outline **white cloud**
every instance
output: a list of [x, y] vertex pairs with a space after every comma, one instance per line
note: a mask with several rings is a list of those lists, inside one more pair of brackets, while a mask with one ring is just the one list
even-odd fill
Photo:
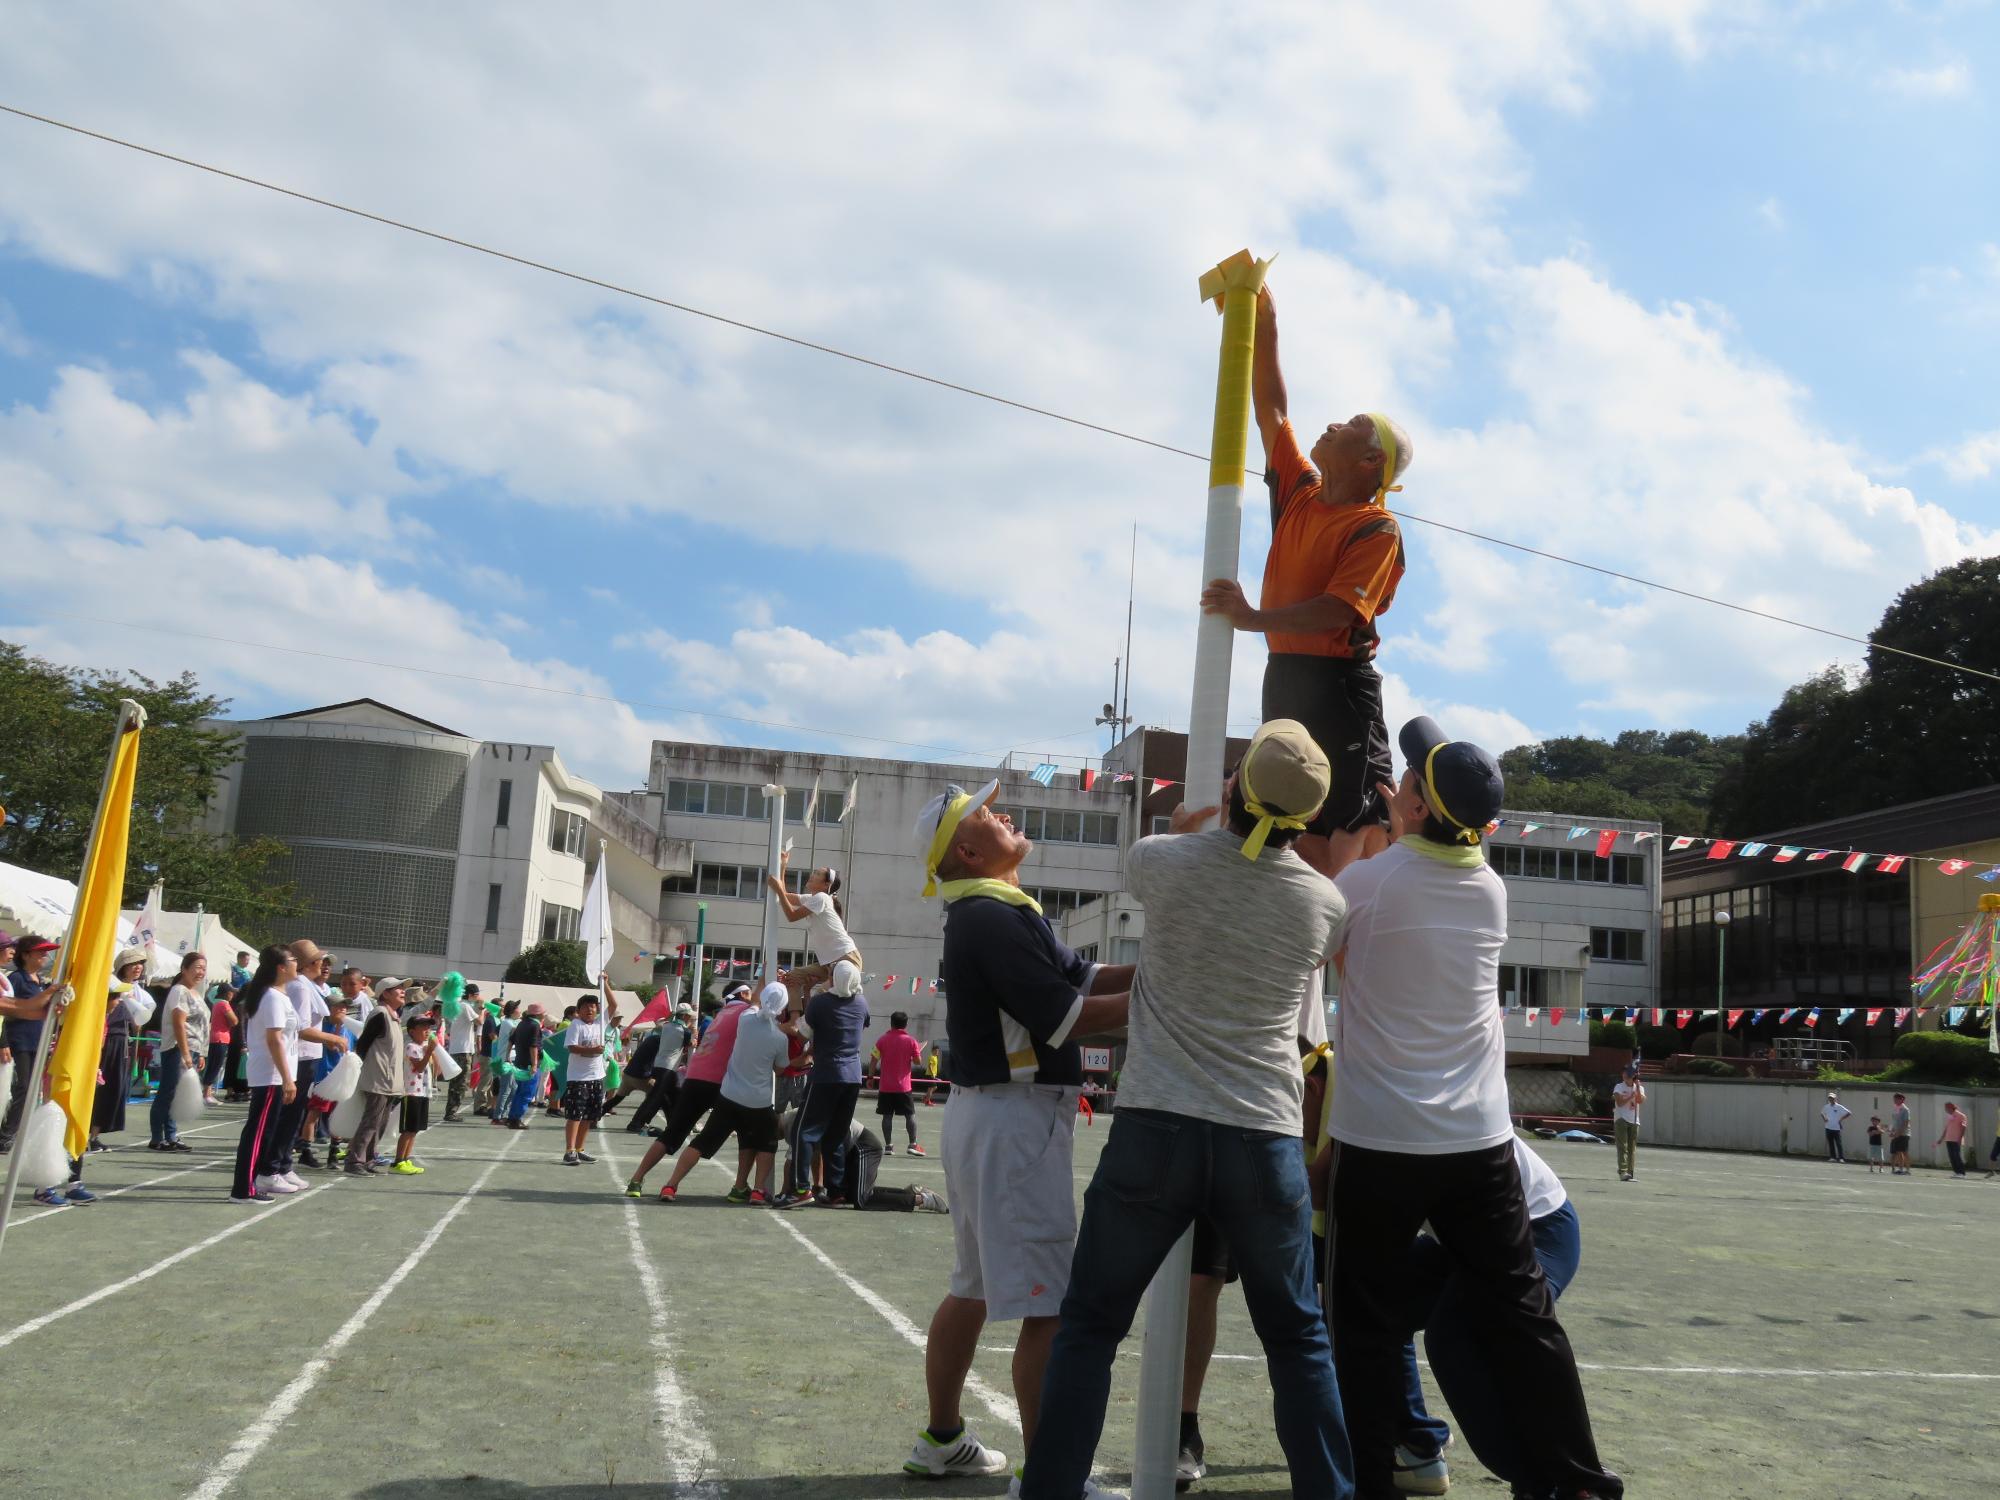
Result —
[[1939, 464], [1951, 479], [1962, 482], [1988, 478], [2000, 467], [2000, 429], [1970, 436], [1957, 444], [1927, 453], [1926, 458]]
[[1884, 70], [1876, 77], [1878, 86], [1891, 92], [1919, 98], [1955, 98], [1965, 96], [1972, 87], [1972, 72], [1964, 60], [1952, 60], [1930, 67], [1895, 67]]
[[1779, 199], [1774, 196], [1763, 199], [1756, 207], [1757, 216], [1766, 227], [1774, 231], [1781, 231], [1787, 227], [1787, 221], [1783, 205]]

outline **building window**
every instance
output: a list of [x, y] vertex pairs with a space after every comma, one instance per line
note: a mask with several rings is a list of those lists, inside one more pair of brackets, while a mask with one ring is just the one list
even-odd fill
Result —
[[1593, 927], [1591, 931], [1591, 955], [1593, 959], [1614, 962], [1644, 963], [1645, 959], [1645, 931], [1636, 929]]
[[580, 909], [564, 907], [553, 903], [544, 903], [541, 915], [541, 939], [546, 940], [575, 940], [580, 929]]
[[1594, 850], [1499, 844], [1489, 846], [1489, 861], [1496, 873], [1510, 877], [1643, 887], [1648, 884], [1646, 856], [1639, 854], [1615, 854], [1605, 860], [1596, 857]]
[[1171, 830], [1171, 818], [1167, 816], [1154, 816], [1151, 821], [1151, 834], [1155, 836], [1170, 834]]
[[1042, 906], [1045, 915], [1053, 921], [1072, 912], [1082, 905], [1099, 897], [1105, 893], [1099, 891], [1033, 887], [1025, 891]]
[[846, 794], [842, 792], [823, 792], [818, 802], [815, 820], [818, 825], [837, 825], [841, 820], [846, 808]]
[[[761, 821], [769, 817], [762, 787], [733, 783], [670, 779], [667, 784], [666, 805], [667, 812], [748, 819]], [[815, 807], [814, 822], [822, 827], [837, 824], [846, 802], [845, 793], [822, 791]], [[786, 794], [785, 821], [802, 824], [810, 788], [788, 788]]]
[[484, 931], [495, 934], [498, 930], [503, 888], [498, 882], [489, 885]]
[[1119, 819], [1116, 813], [1028, 807], [996, 807], [994, 812], [1007, 814], [1018, 829], [1031, 839], [1041, 843], [1073, 843], [1114, 846], [1119, 843]]
[[762, 867], [699, 863], [690, 875], [668, 877], [662, 884], [662, 894], [693, 894], [729, 899], [749, 899], [758, 897], [763, 889], [764, 871]]
[[579, 813], [558, 809], [552, 812], [549, 841], [550, 847], [558, 852], [578, 857], [583, 857], [587, 819]]
[[498, 785], [497, 802], [495, 818], [495, 827], [509, 827], [513, 783], [511, 779], [502, 779]]

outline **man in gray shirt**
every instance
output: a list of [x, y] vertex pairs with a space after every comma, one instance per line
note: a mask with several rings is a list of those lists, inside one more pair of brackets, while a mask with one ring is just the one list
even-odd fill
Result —
[[1328, 796], [1328, 757], [1297, 722], [1277, 719], [1260, 728], [1226, 790], [1227, 827], [1194, 833], [1215, 810], [1176, 814], [1173, 835], [1140, 840], [1128, 856], [1128, 886], [1146, 907], [1148, 921], [1131, 994], [1129, 1046], [1110, 1137], [1090, 1187], [1021, 1489], [1024, 1500], [1075, 1500], [1084, 1493], [1108, 1400], [1111, 1361], [1155, 1272], [1198, 1215], [1207, 1215], [1227, 1242], [1270, 1365], [1277, 1429], [1297, 1495], [1346, 1496], [1353, 1492], [1352, 1464], [1328, 1340], [1314, 1286], [1310, 1200], [1300, 1128], [1303, 1079], [1296, 1039], [1300, 1007], [1312, 975], [1342, 945], [1346, 907], [1337, 889], [1289, 848]]

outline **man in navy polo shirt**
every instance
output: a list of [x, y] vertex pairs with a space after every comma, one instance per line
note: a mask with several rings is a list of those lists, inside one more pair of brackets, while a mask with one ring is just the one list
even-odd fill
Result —
[[1072, 1165], [1074, 1121], [1084, 1075], [1077, 1038], [1124, 1026], [1133, 969], [1089, 964], [1058, 941], [1038, 906], [1019, 886], [1018, 871], [1032, 846], [1005, 815], [992, 812], [997, 780], [971, 794], [955, 785], [929, 803], [916, 823], [915, 840], [926, 861], [925, 895], [940, 895], [946, 904], [943, 954], [951, 1090], [942, 1129], [942, 1157], [953, 1208], [955, 1261], [949, 1289], [929, 1324], [925, 1365], [930, 1418], [904, 1469], [928, 1477], [998, 1474], [1007, 1468], [1006, 1455], [988, 1448], [966, 1429], [960, 1412], [963, 1390], [986, 1321], [1022, 1321], [1011, 1370], [1024, 1438], [1033, 1441], [1046, 1363], [1067, 1284], [1076, 1228]]
[[804, 1021], [811, 1031], [813, 1064], [801, 1110], [797, 1145], [790, 1164], [793, 1179], [773, 1206], [787, 1208], [813, 1201], [812, 1169], [816, 1150], [824, 1160], [824, 1202], [836, 1206], [852, 1194], [842, 1175], [845, 1141], [862, 1088], [861, 1041], [869, 1016], [859, 969], [844, 958], [832, 965], [831, 988], [815, 994], [805, 1006]]

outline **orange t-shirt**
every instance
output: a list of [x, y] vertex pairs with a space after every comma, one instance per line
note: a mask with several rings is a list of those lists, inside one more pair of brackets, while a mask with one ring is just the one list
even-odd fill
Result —
[[1330, 506], [1320, 502], [1321, 480], [1300, 451], [1290, 422], [1280, 423], [1272, 448], [1266, 479], [1271, 491], [1273, 535], [1263, 579], [1261, 607], [1270, 610], [1331, 593], [1353, 608], [1360, 618], [1346, 628], [1298, 634], [1266, 633], [1271, 652], [1370, 660], [1380, 643], [1374, 617], [1389, 610], [1406, 563], [1397, 519], [1376, 503]]

